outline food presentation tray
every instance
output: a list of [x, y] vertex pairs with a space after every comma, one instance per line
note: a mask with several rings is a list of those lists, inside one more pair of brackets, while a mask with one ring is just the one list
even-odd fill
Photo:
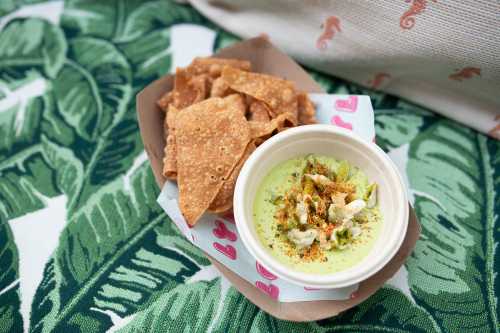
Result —
[[[357, 291], [348, 300], [293, 302], [280, 302], [273, 300], [253, 285], [242, 278], [211, 257], [206, 255], [213, 264], [233, 285], [237, 289], [254, 304], [268, 313], [278, 318], [294, 321], [309, 321], [322, 319], [334, 316], [360, 303], [376, 292], [389, 279], [399, 270], [412, 251], [420, 234], [420, 227], [413, 209], [410, 206], [410, 213], [407, 232], [403, 243], [398, 252], [385, 267], [368, 279], [360, 283]], [[237, 58], [251, 61], [254, 71], [280, 76], [295, 82], [297, 88], [311, 93], [324, 93], [320, 86], [293, 60], [273, 46], [266, 38], [255, 38], [240, 42], [221, 50], [213, 56], [225, 58]], [[157, 184], [161, 190], [167, 179], [162, 174], [165, 140], [163, 123], [164, 115], [156, 105], [156, 101], [164, 94], [173, 88], [174, 75], [166, 75], [150, 84], [137, 95], [137, 112], [141, 135]]]

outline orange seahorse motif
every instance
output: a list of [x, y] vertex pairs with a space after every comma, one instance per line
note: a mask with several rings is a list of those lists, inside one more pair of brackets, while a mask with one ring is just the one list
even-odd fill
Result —
[[316, 47], [321, 51], [327, 50], [326, 49], [328, 45], [327, 42], [333, 38], [336, 32], [341, 32], [340, 23], [340, 19], [334, 16], [329, 16], [321, 26], [323, 30], [323, 32], [319, 37], [316, 43]]
[[376, 73], [373, 79], [366, 82], [373, 89], [378, 89], [382, 84], [385, 79], [387, 79], [391, 78], [391, 75], [389, 73], [379, 72], [381, 73]]
[[[488, 135], [499, 140], [500, 140], [500, 123], [499, 123], [488, 132]], [[495, 121], [500, 122], [500, 115], [498, 115], [495, 117]]]
[[[411, 6], [408, 10], [404, 12], [400, 19], [400, 26], [402, 29], [406, 29], [408, 30], [414, 27], [415, 23], [415, 16], [420, 14], [426, 9], [427, 5], [427, 0], [413, 0], [413, 2]], [[411, 0], [406, 0], [407, 3], [411, 2]], [[436, 0], [431, 1], [436, 2]]]
[[457, 72], [450, 75], [449, 74], [449, 79], [457, 81], [461, 81], [465, 79], [469, 79], [473, 77], [475, 75], [480, 76], [481, 72], [480, 68], [470, 67], [466, 67], [460, 70], [458, 69], [457, 68]]

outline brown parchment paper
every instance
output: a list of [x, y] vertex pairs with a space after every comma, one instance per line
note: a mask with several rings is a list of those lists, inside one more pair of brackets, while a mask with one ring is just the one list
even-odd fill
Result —
[[[358, 290], [353, 298], [348, 300], [334, 301], [280, 302], [274, 301], [251, 284], [209, 256], [206, 256], [228, 280], [246, 297], [257, 306], [268, 313], [278, 318], [294, 321], [310, 321], [322, 319], [334, 316], [360, 303], [376, 292], [384, 283], [394, 275], [403, 264], [415, 246], [420, 234], [420, 227], [413, 209], [410, 206], [410, 216], [408, 228], [403, 244], [393, 259], [380, 271], [365, 281], [361, 282]], [[252, 71], [276, 75], [294, 81], [298, 89], [313, 93], [324, 93], [321, 87], [294, 61], [276, 48], [266, 38], [252, 38], [220, 50], [214, 56], [224, 58], [235, 58], [249, 60], [252, 64]], [[156, 105], [156, 101], [165, 93], [173, 88], [174, 75], [166, 75], [150, 84], [138, 94], [136, 99], [137, 113], [142, 140], [150, 161], [152, 170], [159, 188], [162, 188], [166, 180], [162, 174], [163, 160], [165, 141], [163, 122], [164, 115]]]

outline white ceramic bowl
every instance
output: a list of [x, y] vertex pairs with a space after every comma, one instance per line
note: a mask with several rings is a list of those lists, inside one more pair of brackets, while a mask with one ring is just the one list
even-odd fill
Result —
[[[303, 286], [319, 288], [340, 288], [363, 281], [384, 267], [400, 248], [406, 234], [409, 210], [406, 189], [398, 170], [386, 154], [375, 144], [364, 141], [347, 130], [329, 125], [308, 125], [286, 130], [266, 141], [253, 153], [245, 163], [237, 180], [234, 197], [234, 214], [238, 231], [243, 242], [250, 253], [267, 269], [284, 280]], [[359, 167], [370, 179], [378, 184], [378, 200], [383, 220], [383, 227], [370, 253], [358, 264], [346, 270], [324, 275], [312, 274], [296, 271], [275, 259], [260, 241], [256, 232], [252, 215], [255, 195], [263, 179], [273, 167], [283, 161], [310, 153], [320, 154], [333, 157], [340, 160], [347, 160], [353, 165]]]

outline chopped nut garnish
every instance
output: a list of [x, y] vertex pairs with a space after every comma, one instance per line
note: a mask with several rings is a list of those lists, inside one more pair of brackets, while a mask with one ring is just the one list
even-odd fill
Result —
[[304, 260], [314, 260], [319, 258], [326, 261], [322, 251], [342, 250], [354, 243], [356, 238], [363, 232], [362, 223], [368, 219], [370, 213], [369, 209], [376, 206], [376, 184], [374, 183], [369, 186], [365, 193], [361, 193], [362, 199], [358, 197], [354, 184], [350, 183], [351, 167], [346, 161], [342, 161], [335, 171], [313, 158], [308, 158], [301, 174], [293, 175], [298, 182], [281, 196], [272, 196], [271, 202], [277, 206], [275, 215], [278, 225], [278, 231], [288, 239], [290, 245], [296, 249], [296, 253]]

